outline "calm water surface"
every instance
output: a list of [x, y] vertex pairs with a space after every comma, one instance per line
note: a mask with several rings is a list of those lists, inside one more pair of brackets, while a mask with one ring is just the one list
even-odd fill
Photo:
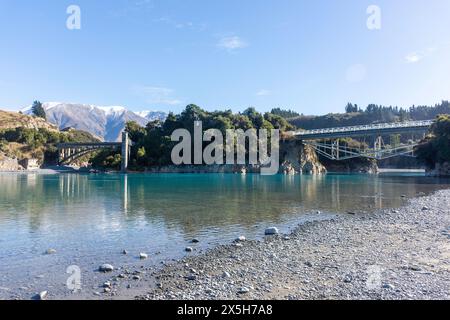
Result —
[[[162, 175], [92, 175], [70, 174], [53, 175], [23, 174], [0, 174], [0, 298], [10, 297], [11, 291], [23, 286], [23, 290], [36, 289], [40, 282], [54, 279], [53, 287], [64, 287], [65, 269], [70, 265], [79, 265], [86, 273], [86, 277], [103, 262], [124, 266], [140, 263], [136, 257], [141, 251], [150, 254], [149, 264], [173, 258], [179, 258], [185, 254], [184, 249], [192, 238], [198, 238], [201, 242], [195, 248], [203, 249], [215, 244], [227, 243], [242, 234], [251, 239], [260, 238], [266, 226], [276, 226], [285, 231], [302, 221], [352, 211], [369, 212], [374, 209], [400, 206], [407, 200], [401, 196], [411, 197], [449, 187], [448, 180], [429, 178], [419, 174], [366, 175], [281, 176], [237, 175]], [[42, 253], [49, 248], [57, 249], [57, 254], [49, 256]], [[121, 254], [123, 248], [131, 252], [127, 257]], [[323, 215], [316, 215], [318, 209]]]

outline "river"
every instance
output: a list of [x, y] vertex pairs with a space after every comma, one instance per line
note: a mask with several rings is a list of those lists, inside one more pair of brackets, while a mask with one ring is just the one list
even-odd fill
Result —
[[[163, 261], [180, 258], [187, 254], [184, 249], [190, 245], [197, 252], [222, 243], [229, 243], [242, 234], [251, 239], [262, 238], [265, 227], [276, 226], [284, 233], [305, 220], [325, 219], [337, 214], [345, 214], [349, 211], [368, 214], [374, 209], [398, 207], [404, 204], [407, 199], [448, 187], [449, 180], [426, 177], [419, 173], [389, 173], [377, 175], [344, 175], [332, 174], [324, 175], [278, 176], [202, 174], [125, 174], [8, 174], [0, 174], [0, 298], [29, 298], [31, 294], [42, 290], [65, 291], [66, 268], [71, 265], [79, 266], [89, 290], [95, 290], [102, 278], [95, 270], [103, 263], [110, 263], [115, 266], [134, 267], [159, 264]], [[149, 254], [149, 259], [142, 261], [138, 258], [140, 251]], [[43, 253], [49, 248], [56, 249], [56, 254], [48, 255]], [[193, 238], [200, 240], [198, 244], [190, 243]], [[129, 255], [121, 253], [126, 249]]]

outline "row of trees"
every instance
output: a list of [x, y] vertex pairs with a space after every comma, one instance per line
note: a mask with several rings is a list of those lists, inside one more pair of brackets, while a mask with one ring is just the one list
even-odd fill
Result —
[[450, 113], [450, 101], [442, 101], [441, 103], [433, 106], [413, 106], [408, 109], [390, 106], [389, 107], [380, 105], [372, 104], [368, 105], [365, 110], [360, 109], [357, 104], [348, 103], [345, 109], [347, 113], [365, 113], [373, 115], [378, 118], [382, 118], [400, 120], [400, 121], [407, 120], [425, 120], [434, 119], [437, 115]]
[[424, 142], [416, 149], [418, 158], [422, 160], [426, 163], [429, 168], [434, 168], [437, 163], [450, 162], [450, 114], [440, 115], [432, 126], [430, 135], [426, 138]]
[[[127, 122], [126, 129], [129, 134], [130, 138], [134, 143], [131, 152], [130, 159], [131, 167], [140, 168], [150, 166], [158, 166], [171, 164], [171, 153], [172, 149], [176, 143], [171, 141], [171, 135], [177, 129], [186, 129], [193, 134], [194, 130], [194, 121], [202, 121], [203, 129], [205, 131], [209, 129], [219, 129], [225, 135], [227, 129], [241, 129], [245, 131], [249, 129], [278, 129], [283, 132], [295, 129], [288, 121], [281, 116], [270, 113], [261, 114], [253, 108], [250, 108], [241, 113], [233, 113], [231, 110], [210, 112], [204, 110], [197, 105], [191, 104], [186, 107], [184, 111], [177, 115], [170, 113], [164, 122], [157, 121], [149, 122], [145, 128], [140, 126], [135, 122]], [[115, 163], [116, 158], [110, 153], [100, 153], [93, 159], [93, 163], [102, 166], [108, 166]]]
[[350, 103], [345, 107], [346, 113], [334, 114], [330, 114], [322, 116], [311, 116], [307, 117], [303, 116], [289, 119], [289, 122], [297, 127], [305, 129], [315, 129], [331, 127], [362, 125], [374, 123], [391, 122], [411, 120], [425, 120], [432, 119], [441, 114], [450, 114], [450, 105], [449, 101], [443, 101], [435, 106], [414, 106], [408, 109], [390, 106], [384, 106], [373, 104], [368, 105], [365, 109], [361, 109], [358, 105]]

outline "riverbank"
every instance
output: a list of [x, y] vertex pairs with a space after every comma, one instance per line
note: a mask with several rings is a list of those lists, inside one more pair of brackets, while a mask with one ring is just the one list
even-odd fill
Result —
[[[262, 241], [246, 241], [213, 249], [202, 255], [189, 257], [151, 274], [139, 274], [140, 292], [135, 299], [450, 299], [450, 190], [441, 190], [429, 196], [412, 199], [407, 206], [394, 210], [382, 210], [369, 215], [356, 213], [326, 221], [307, 223], [298, 227], [292, 234], [267, 237]], [[130, 296], [121, 294], [121, 290], [115, 291], [114, 286], [120, 287], [120, 279], [112, 283], [112, 293], [105, 294], [103, 298], [126, 298]]]

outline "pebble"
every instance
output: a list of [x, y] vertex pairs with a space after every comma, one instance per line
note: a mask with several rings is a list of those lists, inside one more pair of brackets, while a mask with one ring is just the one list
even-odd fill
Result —
[[344, 283], [350, 283], [354, 280], [353, 279], [352, 275], [348, 274], [344, 277]]
[[240, 294], [245, 294], [249, 292], [250, 290], [246, 287], [241, 287], [238, 292]]
[[394, 290], [395, 288], [393, 285], [389, 284], [383, 284], [382, 288], [385, 289]]
[[45, 253], [48, 255], [55, 254], [56, 254], [57, 251], [54, 249], [48, 249], [48, 251], [47, 249]]
[[275, 235], [279, 233], [279, 232], [278, 228], [274, 227], [269, 227], [271, 228], [267, 228], [265, 231], [265, 235]]
[[189, 281], [193, 281], [197, 279], [197, 276], [193, 274], [189, 275], [185, 278]]
[[40, 294], [35, 295], [34, 299], [37, 300], [46, 300], [48, 296], [48, 291], [43, 291], [39, 293]]
[[193, 252], [193, 248], [191, 247], [186, 247], [185, 250], [187, 252]]
[[141, 260], [149, 259], [148, 258], [148, 254], [144, 253], [140, 253], [139, 256]]
[[104, 264], [100, 266], [99, 269], [100, 272], [112, 272], [114, 270], [114, 266], [113, 266], [109, 264]]
[[222, 278], [230, 278], [231, 277], [230, 273], [225, 271], [224, 273], [223, 271]]

